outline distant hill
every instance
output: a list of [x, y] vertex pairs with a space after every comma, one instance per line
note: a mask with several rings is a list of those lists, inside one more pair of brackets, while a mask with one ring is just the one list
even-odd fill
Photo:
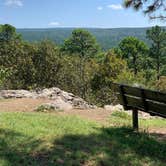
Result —
[[[149, 28], [117, 28], [109, 29], [91, 28], [83, 28], [85, 29], [92, 33], [97, 39], [103, 49], [106, 50], [111, 48], [117, 46], [120, 41], [125, 37], [130, 36], [134, 36], [144, 41], [148, 44], [149, 43], [147, 39], [146, 38], [146, 30]], [[31, 41], [39, 41], [44, 39], [48, 39], [52, 40], [58, 44], [62, 44], [66, 38], [68, 38], [71, 34], [71, 32], [75, 29], [73, 28], [51, 28], [49, 29], [17, 29], [17, 32], [21, 34], [22, 34], [24, 40]]]

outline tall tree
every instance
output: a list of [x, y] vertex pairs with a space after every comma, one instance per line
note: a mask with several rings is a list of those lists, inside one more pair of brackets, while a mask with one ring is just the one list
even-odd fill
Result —
[[36, 72], [35, 76], [36, 82], [37, 85], [43, 87], [47, 87], [56, 86], [57, 82], [57, 76], [58, 70], [59, 70], [61, 65], [60, 64], [58, 54], [59, 56], [59, 50], [55, 44], [55, 43], [48, 40], [45, 40], [38, 43], [37, 48], [37, 50], [34, 56], [33, 57], [33, 62], [35, 66]]
[[152, 29], [147, 30], [147, 38], [151, 40], [152, 44], [151, 45], [150, 51], [150, 55], [155, 61], [157, 74], [157, 78], [159, 81], [160, 75], [161, 66], [163, 65], [163, 62], [166, 62], [166, 56], [165, 58], [166, 48], [166, 30], [161, 28], [162, 27], [156, 26], [154, 27], [152, 27]]
[[86, 98], [86, 89], [85, 72], [85, 65], [89, 58], [93, 58], [94, 57], [99, 53], [100, 49], [98, 44], [97, 44], [96, 40], [93, 35], [91, 35], [88, 31], [80, 29], [77, 29], [73, 31], [71, 37], [65, 41], [63, 47], [62, 45], [62, 50], [70, 54], [75, 56], [76, 55], [80, 57], [80, 61], [78, 65], [78, 69], [77, 70], [79, 71], [80, 81], [81, 82], [80, 87], [81, 93], [81, 97]]
[[141, 61], [142, 57], [146, 55], [148, 51], [148, 48], [146, 44], [138, 39], [134, 37], [127, 37], [125, 38], [120, 42], [119, 47], [122, 53], [121, 54], [123, 59], [126, 59], [130, 68], [132, 68], [134, 70], [134, 74], [137, 75], [138, 72], [142, 62]]
[[113, 103], [113, 95], [112, 91], [110, 87], [110, 83], [113, 81], [115, 81], [120, 73], [125, 73], [127, 69], [127, 65], [126, 61], [121, 59], [114, 51], [110, 50], [103, 55], [103, 59], [98, 63], [98, 67], [97, 68], [94, 72], [95, 73], [91, 81], [92, 91], [93, 89], [93, 94], [95, 94], [96, 100], [98, 105], [100, 103], [103, 107], [103, 105]]
[[85, 58], [94, 57], [99, 51], [99, 46], [96, 41], [95, 37], [88, 32], [88, 31], [81, 29], [77, 29], [73, 31], [71, 37], [65, 41], [63, 46], [62, 49], [72, 54], [78, 54], [81, 58]]
[[8, 42], [12, 40], [20, 40], [21, 39], [21, 35], [17, 34], [16, 29], [16, 28], [8, 24], [3, 24], [5, 25], [0, 25], [0, 42]]
[[166, 12], [166, 1], [164, 0], [124, 0], [124, 3], [126, 7], [132, 7], [137, 10], [142, 9], [145, 14], [148, 14], [151, 19], [155, 19], [158, 18], [164, 20], [166, 19], [165, 10]]

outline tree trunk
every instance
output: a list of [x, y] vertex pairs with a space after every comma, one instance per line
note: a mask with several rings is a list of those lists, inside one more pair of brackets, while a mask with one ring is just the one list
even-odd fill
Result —
[[136, 56], [133, 56], [133, 60], [134, 68], [134, 75], [136, 76], [138, 72], [137, 68], [136, 59], [137, 61]]
[[157, 71], [157, 80], [161, 79], [160, 78], [160, 43], [157, 43], [157, 69], [156, 67]]

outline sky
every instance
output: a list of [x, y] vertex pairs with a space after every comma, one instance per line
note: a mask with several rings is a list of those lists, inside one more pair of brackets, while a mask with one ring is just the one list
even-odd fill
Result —
[[148, 17], [144, 16], [144, 14], [140, 12], [136, 12], [132, 9], [124, 9], [122, 5], [124, 0], [0, 0], [0, 24], [4, 24], [8, 23], [18, 28], [43, 28], [66, 27], [88, 27], [109, 28], [132, 27], [147, 27], [157, 25], [166, 26], [166, 22], [157, 21], [150, 21]]

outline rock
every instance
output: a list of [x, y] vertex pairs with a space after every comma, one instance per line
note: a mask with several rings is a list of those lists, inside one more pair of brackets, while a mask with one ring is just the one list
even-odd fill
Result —
[[110, 111], [124, 111], [123, 106], [119, 104], [117, 105], [113, 106], [115, 105], [105, 105], [104, 108], [105, 110]]
[[[127, 113], [128, 115], [132, 116], [132, 110], [125, 111], [122, 105], [118, 104], [118, 105], [113, 106], [115, 105], [105, 105], [104, 108], [105, 110], [114, 112], [115, 111], [123, 111]], [[156, 116], [152, 116], [148, 113], [147, 113], [140, 111], [139, 112], [139, 117], [143, 119], [144, 119], [156, 118]]]
[[86, 101], [79, 97], [74, 95], [74, 94], [63, 91], [61, 89], [54, 87], [52, 88], [48, 88], [41, 90], [32, 91], [22, 90], [1, 90], [0, 93], [0, 98], [4, 99], [9, 98], [42, 98], [51, 100], [50, 104], [54, 106], [56, 108], [64, 110], [68, 110], [77, 108], [80, 109], [92, 109], [97, 107], [92, 105], [91, 105], [86, 102]]
[[108, 111], [112, 111], [114, 106], [112, 105], [106, 105], [105, 104], [104, 109]]
[[32, 93], [32, 92], [25, 90], [1, 90], [0, 93], [1, 98], [7, 99], [12, 98], [35, 98], [36, 97], [35, 94]]
[[52, 103], [57, 109], [62, 110], [69, 110], [73, 109], [73, 108], [72, 104], [71, 104], [67, 102], [66, 102], [60, 98], [56, 100]]
[[37, 98], [44, 98], [51, 99], [55, 99], [61, 94], [61, 90], [58, 88], [57, 88], [53, 87], [55, 88], [44, 89], [40, 91], [37, 92]]

